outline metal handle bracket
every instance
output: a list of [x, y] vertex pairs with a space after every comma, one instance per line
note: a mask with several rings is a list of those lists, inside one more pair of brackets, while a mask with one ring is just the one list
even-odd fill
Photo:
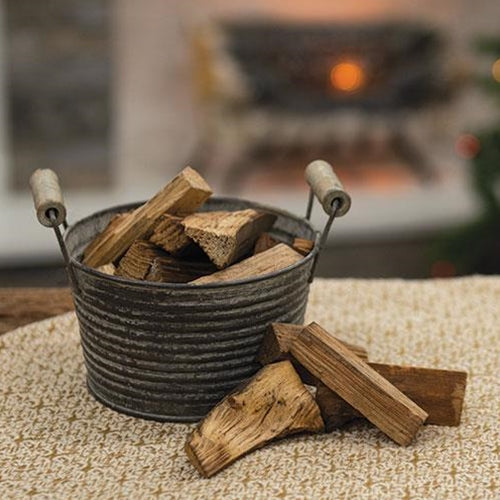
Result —
[[66, 211], [58, 178], [56, 173], [49, 169], [37, 169], [32, 175], [30, 179], [30, 185], [38, 220], [43, 226], [53, 228], [55, 234], [65, 263], [71, 287], [76, 291], [78, 288], [77, 279], [70, 261], [69, 255], [60, 226], [66, 230], [68, 226], [66, 218]]
[[342, 184], [336, 175], [331, 165], [325, 161], [321, 160], [316, 160], [309, 164], [306, 168], [305, 176], [310, 188], [306, 212], [306, 219], [310, 221], [315, 196], [317, 197], [328, 217], [327, 221], [321, 234], [317, 252], [312, 267], [309, 282], [313, 281], [318, 259], [322, 251], [326, 244], [333, 222], [335, 218], [345, 215], [349, 210], [351, 206], [351, 199], [348, 193], [344, 189]]

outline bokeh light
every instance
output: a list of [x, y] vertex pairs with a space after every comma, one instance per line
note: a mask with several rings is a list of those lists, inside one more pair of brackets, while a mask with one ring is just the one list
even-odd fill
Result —
[[355, 62], [341, 62], [333, 66], [330, 73], [330, 80], [333, 88], [345, 92], [354, 92], [360, 89], [365, 82], [365, 72], [361, 65]]
[[455, 150], [457, 154], [463, 158], [467, 159], [471, 159], [475, 157], [481, 149], [481, 145], [479, 140], [474, 134], [464, 133], [459, 136], [456, 141], [455, 146]]

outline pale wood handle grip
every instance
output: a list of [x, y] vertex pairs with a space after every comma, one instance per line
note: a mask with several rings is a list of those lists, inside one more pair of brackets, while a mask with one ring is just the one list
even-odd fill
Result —
[[66, 218], [66, 211], [58, 178], [55, 172], [49, 169], [37, 169], [32, 175], [30, 179], [30, 185], [38, 220], [43, 225], [47, 227], [52, 227], [53, 223], [49, 217], [49, 210], [52, 209], [56, 217], [55, 223], [58, 225], [62, 224]]
[[344, 189], [342, 184], [334, 172], [332, 167], [328, 162], [321, 160], [317, 160], [310, 163], [306, 168], [305, 174], [306, 179], [312, 190], [322, 205], [326, 213], [331, 215], [332, 211], [332, 204], [335, 199], [339, 200], [340, 204], [336, 214], [338, 216], [343, 216], [349, 211], [351, 204], [351, 199], [349, 195]]

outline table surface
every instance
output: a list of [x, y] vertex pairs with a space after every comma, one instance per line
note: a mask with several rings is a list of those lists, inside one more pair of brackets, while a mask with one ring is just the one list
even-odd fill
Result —
[[[367, 348], [371, 361], [467, 371], [469, 375], [460, 427], [424, 426], [410, 446], [400, 448], [369, 422], [357, 422], [328, 434], [304, 435], [283, 439], [245, 456], [213, 478], [204, 480], [190, 463], [183, 449], [193, 425], [149, 421], [120, 414], [98, 403], [87, 391], [85, 367], [77, 319], [70, 313], [26, 326], [0, 337], [0, 498], [111, 498], [115, 499], [188, 498], [192, 500], [219, 499], [347, 498], [389, 500], [396, 498], [455, 499], [500, 499], [500, 429], [498, 425], [500, 398], [498, 334], [500, 294], [500, 277], [471, 277], [448, 280], [409, 281], [397, 280], [314, 280], [310, 291], [306, 322], [315, 321], [340, 338]], [[71, 308], [69, 290], [0, 290], [3, 328], [35, 319]], [[108, 372], [113, 381], [119, 376]]]
[[74, 306], [69, 288], [0, 288], [0, 335], [21, 326], [53, 316], [67, 312], [74, 309]]

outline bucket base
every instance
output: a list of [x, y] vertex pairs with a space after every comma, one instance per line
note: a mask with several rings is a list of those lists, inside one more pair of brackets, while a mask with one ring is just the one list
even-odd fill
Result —
[[100, 395], [91, 382], [87, 377], [87, 387], [89, 392], [98, 402], [115, 411], [126, 415], [141, 418], [147, 420], [151, 420], [163, 422], [180, 423], [190, 423], [197, 422], [203, 419], [206, 415], [198, 416], [176, 416], [162, 415], [150, 413], [146, 413], [130, 409], [110, 402]]

